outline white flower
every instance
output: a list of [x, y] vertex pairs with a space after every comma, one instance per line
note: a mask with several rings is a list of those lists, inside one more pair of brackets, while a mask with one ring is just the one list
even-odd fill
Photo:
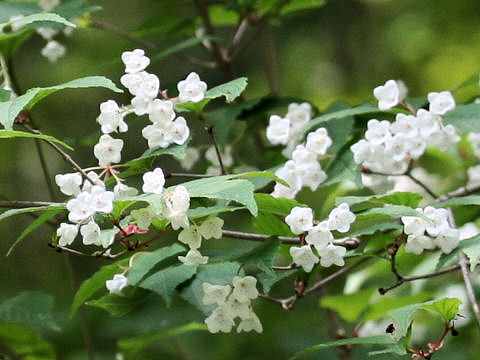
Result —
[[302, 170], [310, 167], [312, 163], [317, 163], [317, 154], [313, 152], [308, 150], [303, 144], [299, 145], [298, 145], [292, 153], [292, 159], [295, 163], [297, 170]]
[[460, 141], [460, 137], [457, 134], [455, 129], [453, 125], [449, 124], [439, 131], [435, 133], [431, 136], [431, 141], [439, 147], [441, 151], [447, 151], [449, 147], [455, 143]]
[[68, 201], [66, 207], [69, 212], [68, 218], [72, 222], [77, 223], [87, 219], [95, 213], [95, 212], [91, 206], [90, 201], [90, 194], [87, 192], [81, 192], [77, 197]]
[[269, 120], [269, 124], [266, 130], [266, 135], [268, 140], [274, 145], [282, 144], [285, 145], [288, 141], [289, 138], [290, 120], [286, 118], [282, 118], [277, 115], [272, 115]]
[[87, 173], [88, 179], [89, 179], [94, 183], [92, 184], [89, 180], [85, 179], [82, 187], [82, 191], [90, 192], [92, 187], [95, 185], [101, 186], [101, 187], [105, 188], [105, 185], [101, 179], [98, 174], [93, 171], [91, 171]]
[[303, 127], [311, 118], [311, 111], [312, 113], [311, 105], [305, 102], [300, 104], [296, 103], [291, 103], [288, 107], [288, 111], [285, 117], [290, 120], [292, 126], [302, 131]]
[[160, 86], [160, 82], [157, 76], [153, 74], [147, 74], [142, 80], [139, 87], [137, 91], [137, 96], [144, 97], [152, 99], [154, 99], [158, 94]]
[[44, 11], [49, 12], [54, 9], [54, 8], [60, 4], [60, 0], [38, 0], [38, 4]]
[[418, 133], [418, 122], [416, 117], [412, 115], [407, 115], [402, 113], [396, 114], [396, 120], [390, 126], [390, 130], [392, 134], [401, 134], [408, 138], [415, 138]]
[[77, 195], [80, 191], [80, 186], [82, 183], [82, 176], [78, 173], [69, 173], [65, 174], [56, 174], [55, 179], [56, 184], [60, 187], [61, 192], [66, 195]]
[[189, 226], [188, 218], [186, 214], [189, 208], [190, 204], [190, 195], [187, 189], [182, 185], [180, 185], [175, 187], [174, 191], [167, 193], [164, 197], [164, 217], [170, 220], [171, 225], [174, 230], [176, 230], [181, 227], [185, 228]]
[[448, 211], [445, 209], [439, 208], [441, 209], [436, 209], [428, 205], [424, 210], [424, 215], [430, 219], [434, 224], [426, 223], [426, 231], [429, 235], [434, 237], [438, 235], [445, 230], [449, 228], [448, 219]]
[[430, 104], [429, 111], [437, 115], [442, 115], [455, 108], [456, 104], [454, 99], [452, 95], [449, 91], [444, 91], [442, 92], [433, 92], [429, 93], [427, 97]]
[[102, 244], [100, 238], [100, 227], [93, 221], [91, 221], [85, 225], [81, 226], [80, 231], [83, 238], [83, 244], [86, 245], [96, 245], [101, 246]]
[[416, 159], [420, 157], [425, 151], [427, 144], [425, 140], [421, 137], [417, 137], [414, 139], [409, 139], [409, 143], [408, 146], [409, 150], [408, 151], [410, 155], [413, 159]]
[[232, 296], [230, 296], [228, 300], [225, 304], [224, 307], [229, 315], [233, 318], [239, 317], [242, 319], [247, 319], [251, 317], [252, 310], [251, 309], [251, 301], [241, 302], [239, 300]]
[[24, 16], [20, 14], [19, 15], [15, 15], [10, 17], [8, 20], [9, 23], [10, 21], [11, 31], [14, 32], [15, 32], [21, 29], [26, 25], [24, 24], [16, 22], [21, 19], [25, 17]]
[[206, 239], [214, 238], [219, 240], [222, 236], [222, 229], [224, 222], [224, 220], [218, 217], [213, 217], [206, 220], [199, 226], [198, 230], [202, 237]]
[[255, 277], [251, 276], [247, 276], [243, 277], [235, 276], [232, 281], [233, 289], [232, 296], [240, 302], [245, 302], [258, 297], [258, 291], [256, 287], [257, 281]]
[[365, 133], [365, 138], [373, 145], [380, 145], [386, 142], [391, 136], [391, 134], [389, 130], [390, 126], [389, 122], [385, 120], [379, 121], [375, 119], [370, 119], [367, 124], [368, 129]]
[[189, 266], [193, 265], [202, 264], [207, 264], [209, 258], [206, 256], [202, 256], [202, 255], [199, 251], [194, 249], [190, 249], [186, 255], [187, 256], [178, 256], [178, 260], [184, 264]]
[[408, 138], [402, 134], [398, 134], [386, 140], [385, 146], [385, 150], [391, 153], [393, 161], [399, 161], [403, 160], [408, 152], [410, 145], [409, 138]]
[[471, 132], [468, 137], [468, 140], [471, 142], [475, 156], [478, 158], [480, 158], [480, 133], [477, 133]]
[[204, 282], [202, 285], [202, 287], [204, 294], [202, 301], [204, 305], [216, 304], [221, 305], [225, 303], [227, 297], [231, 291], [231, 285], [215, 285], [210, 283]]
[[52, 39], [58, 32], [57, 30], [51, 27], [40, 27], [36, 29], [36, 31], [43, 39], [48, 41]]
[[113, 191], [115, 200], [116, 199], [120, 199], [137, 195], [138, 194], [138, 190], [136, 188], [130, 187], [121, 183], [117, 183], [114, 187]]
[[126, 73], [136, 73], [144, 70], [150, 63], [150, 59], [145, 56], [144, 50], [140, 49], [136, 49], [132, 51], [127, 51], [122, 53], [121, 58], [126, 67], [125, 70]]
[[372, 157], [373, 152], [371, 144], [367, 141], [363, 139], [356, 143], [351, 146], [350, 148], [354, 155], [354, 159], [356, 163], [361, 163], [365, 161], [369, 161]]
[[331, 211], [328, 217], [328, 226], [329, 230], [336, 230], [342, 233], [348, 232], [351, 224], [355, 221], [356, 217], [351, 211], [347, 203], [342, 203]]
[[424, 109], [419, 109], [417, 112], [417, 124], [421, 135], [424, 139], [428, 139], [432, 135], [440, 130], [440, 116], [436, 115], [431, 112]]
[[409, 235], [407, 239], [407, 242], [405, 246], [405, 251], [411, 253], [417, 254], [418, 255], [422, 253], [424, 249], [431, 249], [435, 248], [435, 245], [430, 237], [423, 235]]
[[346, 248], [341, 246], [337, 246], [331, 243], [319, 252], [320, 258], [321, 256], [320, 263], [323, 267], [329, 267], [333, 264], [338, 266], [342, 266], [345, 264], [344, 259], [346, 252]]
[[244, 332], [249, 332], [253, 330], [257, 332], [257, 333], [261, 333], [263, 332], [263, 328], [261, 323], [259, 319], [255, 313], [251, 311], [251, 315], [249, 318], [243, 319], [242, 320], [239, 324], [237, 328], [237, 332], [246, 331]]
[[274, 192], [271, 195], [275, 197], [294, 198], [297, 193], [302, 187], [302, 180], [298, 171], [295, 162], [292, 160], [288, 160], [284, 166], [280, 168], [275, 171], [275, 175], [289, 184], [289, 187], [279, 183], [275, 184]]
[[110, 293], [117, 293], [127, 286], [128, 280], [123, 274], [115, 274], [113, 278], [114, 279], [108, 280], [106, 282], [106, 286]]
[[128, 126], [123, 119], [124, 114], [114, 100], [109, 100], [100, 104], [100, 114], [98, 118], [97, 117], [97, 122], [101, 125], [101, 129], [104, 134], [108, 134], [117, 131], [121, 132], [125, 132], [128, 130]]
[[66, 52], [66, 48], [55, 40], [51, 40], [42, 48], [41, 53], [44, 57], [45, 57], [51, 62], [55, 62], [60, 58], [64, 56]]
[[139, 89], [143, 81], [148, 75], [148, 73], [144, 71], [140, 71], [142, 72], [130, 73], [124, 74], [120, 79], [121, 84], [127, 88], [132, 95], [137, 95]]
[[310, 230], [313, 226], [313, 212], [311, 208], [305, 207], [294, 207], [291, 211], [289, 215], [286, 216], [285, 221], [290, 227], [291, 231], [295, 234], [301, 234], [305, 232]]
[[[227, 145], [222, 153], [221, 151], [220, 153], [223, 165], [227, 167], [233, 165], [233, 158], [231, 153], [232, 147], [229, 145]], [[209, 147], [205, 153], [205, 158], [209, 161], [214, 165], [219, 166], [219, 162], [215, 147], [211, 146], [212, 147]]]
[[150, 149], [154, 149], [159, 147], [164, 148], [168, 147], [171, 144], [168, 137], [169, 137], [168, 132], [168, 128], [165, 124], [157, 123], [152, 124], [154, 125], [149, 125], [142, 129], [142, 136], [148, 141], [148, 145]]
[[468, 182], [467, 185], [470, 186], [480, 186], [480, 165], [476, 165], [467, 169]]
[[433, 240], [434, 244], [441, 248], [442, 252], [448, 254], [455, 249], [458, 245], [460, 241], [460, 231], [457, 229], [448, 228], [441, 231], [437, 237]]
[[232, 328], [235, 324], [233, 318], [227, 313], [226, 308], [222, 307], [217, 307], [210, 316], [205, 319], [205, 323], [210, 333], [226, 332], [225, 333], [231, 332]]
[[[418, 217], [412, 216], [402, 216], [401, 219], [404, 225], [404, 233], [408, 235], [415, 235], [419, 236], [424, 234], [426, 227], [426, 221]], [[418, 211], [422, 213], [422, 209], [415, 209]]]
[[166, 140], [174, 143], [178, 145], [183, 145], [188, 138], [190, 134], [190, 130], [186, 122], [185, 118], [180, 116], [176, 119], [168, 124], [166, 130]]
[[460, 231], [460, 239], [462, 240], [470, 238], [480, 234], [480, 230], [476, 225], [475, 223], [471, 222], [464, 224], [461, 228], [457, 229]]
[[322, 251], [334, 239], [332, 234], [328, 228], [328, 224], [327, 221], [322, 221], [317, 225], [311, 228], [305, 238], [306, 243], [315, 247], [318, 251]]
[[154, 123], [159, 123], [165, 125], [171, 121], [173, 121], [175, 117], [174, 105], [172, 101], [166, 100], [154, 99], [150, 105], [149, 112], [149, 119]]
[[189, 102], [187, 101], [196, 102], [200, 102], [204, 98], [207, 87], [205, 82], [201, 81], [197, 73], [191, 72], [186, 79], [179, 82], [177, 86], [179, 93], [179, 98], [180, 102]]
[[146, 172], [143, 176], [143, 181], [144, 183], [141, 190], [145, 193], [149, 193], [160, 194], [163, 192], [163, 187], [165, 183], [164, 173], [161, 168], [157, 168], [150, 172]]
[[96, 212], [110, 213], [113, 211], [113, 207], [114, 193], [110, 191], [106, 191], [103, 187], [96, 185], [92, 187], [90, 194], [90, 200], [89, 198], [91, 208]]
[[200, 154], [197, 148], [193, 147], [188, 147], [185, 152], [185, 156], [184, 158], [179, 160], [181, 167], [186, 170], [190, 170], [198, 160], [200, 158]]
[[294, 263], [302, 267], [306, 272], [310, 272], [313, 268], [315, 264], [319, 262], [318, 258], [313, 252], [310, 245], [306, 245], [299, 247], [291, 247], [289, 252], [292, 257]]
[[134, 112], [135, 114], [140, 116], [149, 113], [151, 104], [153, 100], [149, 97], [137, 95], [131, 101], [131, 103], [134, 108]]
[[379, 101], [378, 106], [380, 110], [387, 110], [394, 107], [400, 103], [405, 97], [406, 93], [406, 89], [403, 84], [394, 80], [388, 80], [385, 84], [377, 87], [372, 91], [376, 99]]
[[120, 162], [121, 158], [121, 151], [123, 147], [123, 140], [119, 139], [113, 139], [110, 135], [104, 134], [100, 138], [98, 143], [94, 147], [94, 153], [95, 157], [99, 160], [99, 165], [102, 166], [110, 165], [112, 163], [116, 163]]
[[318, 128], [315, 132], [311, 132], [307, 135], [306, 148], [308, 150], [319, 155], [325, 155], [328, 148], [332, 145], [332, 141], [328, 134], [327, 130], [324, 128]]
[[317, 162], [312, 162], [309, 167], [305, 167], [299, 170], [299, 175], [303, 186], [308, 186], [313, 192], [317, 189], [319, 185], [325, 181], [327, 177], [326, 173], [322, 170], [321, 165]]
[[201, 236], [199, 232], [199, 230], [195, 225], [184, 228], [178, 235], [178, 240], [183, 243], [188, 245], [191, 249], [196, 249], [200, 248], [201, 244]]
[[61, 223], [59, 228], [57, 229], [58, 243], [61, 246], [67, 246], [71, 244], [74, 240], [78, 233], [78, 226], [70, 224], [65, 223]]

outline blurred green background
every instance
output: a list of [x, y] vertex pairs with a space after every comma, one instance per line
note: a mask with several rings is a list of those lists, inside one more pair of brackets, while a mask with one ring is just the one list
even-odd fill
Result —
[[[480, 5], [475, 1], [439, 0], [330, 0], [322, 7], [292, 13], [273, 22], [271, 29], [270, 56], [275, 60], [280, 94], [308, 100], [322, 110], [339, 99], [354, 104], [373, 100], [372, 89], [391, 78], [405, 80], [412, 97], [424, 97], [430, 91], [439, 91], [453, 88], [480, 69]], [[303, 348], [326, 340], [325, 312], [319, 308], [315, 296], [301, 301], [293, 311], [285, 313], [276, 305], [257, 300], [254, 306], [263, 323], [264, 334], [232, 334], [212, 336], [204, 332], [189, 333], [174, 340], [163, 340], [142, 355], [142, 359], [181, 359], [175, 341], [179, 341], [190, 359], [283, 359]], [[0, 223], [1, 242], [0, 301], [25, 290], [41, 290], [55, 295], [56, 306], [55, 317], [63, 329], [60, 333], [43, 331], [42, 335], [54, 344], [60, 359], [86, 359], [78, 316], [69, 322], [68, 313], [73, 295], [72, 286], [65, 264], [65, 257], [47, 246], [52, 230], [45, 226], [33, 233], [8, 257], [3, 256], [12, 242], [33, 219], [28, 216], [19, 216]], [[93, 28], [80, 28], [70, 37], [59, 36], [60, 41], [68, 48], [66, 56], [53, 64], [39, 54], [45, 42], [37, 35], [28, 40], [13, 57], [11, 70], [22, 93], [31, 87], [52, 85], [87, 75], [103, 75], [118, 83], [124, 70], [119, 60], [121, 52], [142, 46], [107, 31]], [[111, 98], [120, 103], [129, 103], [128, 95], [88, 89], [63, 91], [46, 99], [32, 110], [36, 125], [45, 133], [66, 141], [75, 147], [74, 157], [83, 167], [95, 164], [92, 149], [99, 133], [95, 119], [99, 112], [99, 104]], [[177, 297], [168, 309], [159, 297], [151, 295], [141, 307], [123, 318], [112, 318], [98, 308], [85, 308], [97, 359], [114, 359], [117, 338], [133, 336], [193, 321], [203, 321], [203, 315]], [[25, 200], [50, 200], [34, 143], [29, 140], [0, 140], [0, 196], [6, 199]], [[91, 4], [101, 6], [102, 10], [92, 13], [92, 17], [133, 34], [148, 20], [156, 17], [197, 16], [191, 1], [118, 0], [102, 1], [91, 0]], [[234, 74], [249, 77], [246, 100], [270, 93], [260, 39], [256, 37], [233, 62]], [[224, 72], [198, 67], [170, 56], [150, 66], [147, 70], [158, 75], [164, 88], [175, 89], [175, 83], [195, 70], [210, 87], [230, 80]], [[440, 359], [479, 359], [479, 349], [468, 345], [478, 340], [478, 331], [472, 328], [451, 341], [446, 349], [434, 357]], [[144, 119], [131, 124], [122, 156], [127, 159], [140, 155], [147, 145], [139, 139], [141, 128], [148, 122]], [[71, 257], [77, 285], [107, 261]], [[51, 175], [71, 171], [58, 155], [44, 146]], [[173, 45], [179, 40], [165, 35], [152, 34], [144, 36], [161, 50]], [[237, 216], [227, 216], [228, 228], [241, 228], [246, 220]], [[337, 356], [335, 350], [327, 350], [304, 359], [330, 359]], [[208, 59], [208, 55], [199, 47], [187, 49], [183, 54]], [[466, 100], [478, 94], [478, 85], [459, 94], [457, 100]], [[200, 126], [194, 126], [194, 145], [205, 141]], [[221, 37], [230, 39], [232, 26], [219, 26], [217, 30]], [[173, 159], [162, 159], [160, 166], [173, 170], [179, 167]], [[337, 294], [343, 286], [340, 281], [328, 290]], [[366, 350], [357, 349], [354, 358], [365, 358]], [[330, 188], [313, 199], [322, 203]], [[150, 57], [159, 51], [145, 49]], [[311, 193], [303, 193], [300, 198], [310, 199]], [[203, 165], [198, 163], [195, 170], [201, 170]], [[289, 288], [277, 289], [279, 294]], [[254, 33], [249, 29], [246, 38]]]

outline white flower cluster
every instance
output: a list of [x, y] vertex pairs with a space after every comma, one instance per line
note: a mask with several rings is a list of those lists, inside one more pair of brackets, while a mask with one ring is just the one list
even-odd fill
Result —
[[289, 184], [289, 187], [277, 182], [271, 195], [274, 197], [294, 198], [303, 186], [308, 186], [314, 191], [327, 178], [317, 158], [325, 155], [332, 142], [325, 128], [320, 128], [315, 131], [308, 134], [305, 143], [299, 144], [299, 139], [306, 124], [311, 118], [311, 106], [307, 103], [298, 104], [294, 102], [288, 106], [288, 111], [285, 118], [273, 114], [270, 118], [266, 133], [268, 140], [275, 145], [281, 144], [287, 146], [282, 153], [285, 157], [290, 158], [283, 166], [276, 170], [275, 175]]
[[201, 254], [199, 250], [202, 242], [202, 238], [207, 239], [207, 240], [212, 238], [219, 239], [222, 237], [222, 228], [224, 223], [223, 219], [217, 217], [213, 217], [206, 220], [199, 226], [193, 224], [185, 228], [179, 233], [178, 240], [183, 243], [189, 246], [190, 249], [186, 256], [178, 256], [179, 261], [187, 265], [205, 264], [208, 263], [208, 257]]
[[[189, 137], [190, 131], [185, 120], [182, 116], [177, 117], [174, 108], [174, 103], [169, 100], [164, 100], [157, 98], [160, 90], [160, 82], [157, 76], [145, 71], [146, 67], [150, 64], [150, 60], [142, 49], [137, 49], [122, 53], [121, 59], [125, 65], [125, 73], [120, 80], [133, 96], [131, 103], [133, 110], [136, 115], [143, 115], [147, 114], [152, 124], [145, 127], [142, 131], [143, 138], [147, 139], [149, 148], [151, 149], [159, 147], [165, 148], [174, 143], [180, 145], [184, 144]], [[179, 82], [180, 98], [186, 101], [185, 99], [193, 99], [199, 101], [203, 98], [206, 88], [206, 84], [199, 79], [197, 74], [191, 73], [186, 80]], [[191, 96], [185, 96], [185, 90]], [[185, 85], [181, 87], [184, 91], [180, 90], [180, 84]]]
[[[305, 240], [305, 245], [298, 247], [290, 247], [290, 255], [292, 256], [294, 263], [302, 267], [306, 272], [310, 272], [319, 261], [322, 266], [329, 267], [333, 264], [340, 266], [345, 265], [344, 258], [347, 248], [333, 244], [334, 237], [331, 231], [335, 230], [342, 233], [348, 232], [356, 217], [350, 210], [348, 204], [342, 203], [331, 211], [327, 219], [314, 225], [313, 212], [311, 208], [305, 207], [294, 207], [284, 221], [289, 225], [292, 232], [298, 235], [306, 233]], [[313, 252], [312, 247], [314, 247], [320, 258]]]
[[217, 304], [216, 308], [205, 320], [208, 329], [211, 333], [226, 332], [230, 332], [235, 324], [235, 319], [239, 317], [240, 321], [237, 327], [237, 332], [243, 331], [248, 332], [253, 330], [259, 333], [263, 332], [262, 325], [258, 317], [253, 310], [251, 304], [251, 300], [257, 298], [259, 294], [256, 288], [257, 279], [251, 276], [242, 277], [236, 276], [232, 280], [232, 285], [219, 285], [211, 284], [206, 282], [202, 285], [204, 294], [203, 301], [203, 305], [208, 305]]
[[417, 208], [416, 210], [424, 215], [431, 221], [429, 222], [419, 217], [411, 216], [406, 216], [401, 218], [404, 225], [404, 233], [408, 235], [407, 242], [405, 246], [405, 251], [419, 255], [426, 249], [433, 249], [438, 246], [444, 253], [448, 254], [457, 247], [460, 241], [460, 230], [451, 228], [448, 222], [448, 211], [441, 208], [437, 209], [428, 205], [425, 209]]
[[[441, 115], [455, 108], [455, 102], [450, 92], [445, 91], [440, 93], [429, 93], [428, 98], [430, 105], [429, 110], [420, 109], [415, 116], [401, 113], [397, 114], [394, 123], [384, 120], [372, 119], [368, 121], [364, 139], [352, 145], [351, 149], [354, 154], [354, 161], [375, 172], [394, 174], [401, 174], [407, 170], [410, 159], [416, 159], [423, 155], [428, 144], [436, 145], [443, 151], [447, 150], [451, 145], [461, 140], [452, 125], [443, 126]], [[395, 88], [390, 80], [382, 87], [376, 88], [374, 92], [379, 101], [379, 108], [383, 110], [395, 106], [401, 99], [397, 84], [397, 91], [391, 90]]]

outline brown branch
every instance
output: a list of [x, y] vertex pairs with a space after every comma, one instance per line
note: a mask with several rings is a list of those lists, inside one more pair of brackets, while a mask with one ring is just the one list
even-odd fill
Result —
[[437, 202], [442, 202], [450, 199], [456, 197], [468, 195], [476, 192], [480, 191], [480, 186], [478, 185], [466, 185], [461, 187], [446, 194], [440, 196], [434, 201]]

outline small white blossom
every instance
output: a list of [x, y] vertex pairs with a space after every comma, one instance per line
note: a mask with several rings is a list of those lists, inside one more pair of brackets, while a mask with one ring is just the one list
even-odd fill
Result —
[[193, 147], [188, 147], [185, 152], [185, 156], [184, 158], [179, 160], [181, 167], [186, 170], [190, 170], [199, 159], [200, 158], [200, 154], [197, 148]]
[[454, 250], [458, 245], [460, 241], [460, 231], [457, 229], [448, 228], [441, 231], [437, 237], [433, 240], [434, 244], [441, 248], [443, 253], [448, 254]]
[[257, 281], [255, 277], [251, 276], [247, 276], [243, 277], [235, 276], [232, 281], [233, 287], [232, 297], [236, 298], [239, 302], [245, 302], [258, 297], [258, 291], [256, 287]]
[[98, 143], [94, 147], [94, 153], [95, 157], [99, 160], [99, 165], [102, 166], [110, 165], [112, 163], [116, 163], [120, 162], [121, 158], [121, 151], [123, 147], [123, 140], [119, 139], [113, 139], [110, 135], [104, 134], [100, 138]]
[[435, 245], [430, 237], [423, 235], [409, 235], [407, 239], [407, 242], [405, 246], [405, 251], [411, 253], [417, 254], [418, 255], [422, 253], [424, 249], [431, 249], [435, 248]]
[[179, 185], [171, 192], [167, 193], [164, 197], [164, 211], [163, 216], [169, 220], [173, 229], [176, 230], [181, 227], [184, 228], [189, 226], [189, 222], [188, 218], [186, 214], [189, 208], [190, 204], [190, 195], [187, 189], [183, 185]]
[[404, 85], [394, 80], [388, 80], [385, 84], [377, 87], [372, 91], [376, 99], [379, 101], [378, 106], [380, 110], [387, 110], [394, 107], [404, 100], [406, 93], [406, 89]]
[[179, 117], [174, 121], [170, 122], [167, 126], [166, 136], [166, 140], [170, 142], [170, 143], [174, 143], [178, 145], [183, 145], [187, 140], [190, 134], [190, 130], [186, 122], [185, 118]]
[[342, 233], [348, 232], [351, 224], [355, 221], [356, 217], [351, 211], [347, 203], [342, 203], [331, 211], [328, 217], [328, 226], [329, 230], [336, 230]]
[[317, 225], [311, 228], [305, 238], [306, 243], [315, 247], [317, 251], [322, 251], [329, 243], [333, 241], [333, 236], [331, 232], [328, 228], [328, 224], [327, 221], [322, 221]]
[[179, 82], [177, 86], [179, 93], [179, 98], [180, 102], [200, 102], [204, 98], [207, 87], [205, 82], [201, 81], [197, 73], [191, 72], [186, 79]]
[[198, 230], [202, 237], [206, 239], [214, 238], [219, 240], [222, 236], [222, 229], [224, 222], [224, 220], [218, 217], [213, 217], [206, 220], [199, 226]]
[[94, 183], [92, 184], [89, 180], [85, 179], [85, 180], [82, 187], [82, 191], [90, 192], [93, 186], [96, 185], [103, 187], [105, 190], [105, 185], [101, 179], [98, 174], [93, 171], [91, 171], [87, 173], [88, 179], [89, 179]]
[[332, 141], [328, 134], [327, 130], [324, 128], [319, 128], [314, 132], [310, 132], [307, 136], [306, 149], [318, 155], [325, 155], [328, 148], [332, 145]]
[[38, 0], [38, 4], [44, 11], [49, 12], [54, 9], [54, 8], [60, 4], [60, 0]]
[[191, 249], [196, 249], [200, 248], [202, 239], [198, 228], [194, 225], [193, 225], [183, 229], [179, 234], [178, 236], [178, 240], [183, 243], [188, 245]]
[[17, 21], [22, 19], [24, 16], [20, 14], [19, 15], [15, 15], [10, 17], [8, 21], [9, 22], [11, 23], [11, 31], [14, 32], [15, 32], [21, 29], [26, 25], [18, 22]]
[[[418, 217], [412, 216], [402, 216], [401, 219], [404, 225], [404, 233], [408, 235], [423, 235], [425, 231], [426, 227], [426, 221]], [[416, 209], [418, 212], [423, 213], [423, 209]]]
[[228, 313], [224, 307], [217, 307], [210, 316], [205, 319], [205, 323], [210, 333], [226, 332], [225, 333], [231, 332], [232, 328], [235, 324], [233, 319]]
[[253, 330], [257, 332], [257, 333], [261, 333], [263, 332], [263, 328], [261, 323], [259, 319], [255, 313], [251, 311], [251, 316], [248, 318], [242, 319], [237, 328], [237, 332], [246, 331], [244, 332], [249, 332]]
[[396, 115], [395, 123], [394, 121], [390, 126], [390, 130], [392, 134], [401, 134], [408, 138], [415, 138], [418, 133], [418, 124], [417, 126], [418, 121], [416, 117], [412, 115], [408, 115], [401, 113]]
[[317, 154], [308, 150], [303, 144], [299, 145], [298, 145], [292, 153], [292, 159], [295, 163], [296, 168], [300, 171], [310, 167], [313, 163], [317, 163]]
[[128, 130], [128, 126], [124, 120], [123, 121], [124, 114], [114, 100], [109, 100], [100, 104], [100, 114], [98, 118], [97, 117], [97, 122], [101, 125], [101, 129], [104, 134], [108, 134], [117, 131], [121, 132], [125, 132]]
[[44, 57], [45, 57], [51, 62], [55, 62], [60, 58], [64, 56], [66, 52], [66, 48], [55, 40], [51, 40], [42, 48], [41, 53]]
[[123, 274], [115, 274], [113, 278], [114, 279], [108, 280], [106, 282], [106, 286], [110, 293], [116, 293], [121, 292], [121, 290], [127, 286], [128, 280]]
[[449, 111], [453, 110], [456, 105], [455, 101], [452, 95], [449, 91], [445, 91], [441, 92], [433, 92], [429, 93], [427, 97], [430, 104], [429, 111], [437, 115], [443, 115]]
[[127, 88], [131, 94], [135, 96], [138, 92], [143, 81], [148, 75], [148, 73], [144, 71], [140, 71], [142, 72], [130, 73], [124, 74], [120, 79], [121, 84]]
[[71, 244], [74, 240], [78, 233], [78, 226], [70, 224], [65, 223], [61, 223], [59, 228], [57, 229], [58, 243], [61, 246], [67, 246]]
[[93, 216], [95, 212], [91, 206], [90, 201], [90, 194], [87, 192], [81, 192], [77, 197], [68, 201], [66, 207], [69, 212], [68, 219], [72, 222], [77, 223], [85, 220], [91, 216]]
[[40, 27], [36, 29], [36, 32], [45, 40], [50, 41], [58, 32], [57, 30], [51, 27], [46, 26], [44, 27]]
[[340, 266], [344, 266], [345, 262], [344, 261], [344, 257], [346, 253], [346, 248], [341, 246], [337, 246], [331, 243], [330, 244], [320, 251], [319, 250], [320, 260], [320, 264], [324, 267], [329, 267], [333, 264]]
[[96, 185], [91, 188], [90, 194], [90, 198], [89, 200], [91, 208], [96, 212], [110, 213], [113, 211], [113, 207], [114, 193], [110, 191], [106, 191], [103, 187]]
[[157, 168], [150, 172], [146, 172], [143, 176], [143, 183], [142, 190], [144, 193], [148, 193], [161, 194], [163, 191], [163, 187], [165, 183], [164, 173], [161, 168]]
[[460, 138], [457, 133], [453, 125], [449, 124], [436, 133], [432, 135], [431, 139], [432, 143], [436, 144], [440, 149], [442, 151], [447, 151], [451, 145], [460, 141]]
[[289, 136], [290, 124], [290, 120], [286, 118], [282, 118], [277, 115], [272, 115], [269, 120], [269, 124], [266, 130], [266, 135], [268, 140], [274, 145], [282, 144], [284, 145], [288, 142]]
[[100, 238], [100, 233], [101, 231], [99, 226], [94, 221], [90, 221], [89, 223], [80, 227], [80, 231], [83, 238], [83, 244], [86, 245], [96, 245], [101, 246], [102, 244]]
[[308, 186], [314, 192], [322, 182], [323, 183], [327, 178], [326, 173], [322, 170], [321, 165], [317, 162], [313, 162], [307, 167], [301, 168], [299, 171], [299, 175], [301, 179], [303, 186]]
[[232, 296], [230, 296], [228, 300], [225, 304], [224, 306], [228, 314], [233, 318], [234, 318], [238, 317], [242, 319], [246, 319], [250, 318], [252, 313], [251, 306], [251, 301], [241, 302], [239, 300]]
[[449, 228], [448, 219], [448, 211], [445, 209], [439, 208], [441, 209], [436, 209], [428, 205], [424, 210], [424, 215], [430, 219], [433, 223], [433, 224], [426, 222], [426, 231], [429, 235], [434, 237], [438, 235], [445, 230]]
[[361, 139], [361, 140], [351, 146], [351, 150], [354, 154], [354, 159], [356, 163], [361, 163], [365, 161], [369, 161], [372, 157], [373, 152], [371, 144], [367, 141], [363, 139]]
[[311, 119], [311, 111], [312, 113], [311, 105], [305, 102], [300, 104], [296, 103], [291, 103], [288, 107], [288, 111], [285, 117], [291, 121], [292, 127], [302, 130], [304, 125]]
[[207, 264], [209, 258], [206, 256], [202, 256], [202, 255], [199, 251], [194, 249], [190, 249], [186, 255], [187, 256], [178, 256], [178, 260], [184, 264], [187, 265], [191, 266], [192, 265], [196, 265]]
[[480, 165], [476, 165], [467, 169], [468, 182], [467, 185], [470, 186], [480, 186]]
[[149, 112], [149, 119], [154, 123], [159, 123], [165, 125], [171, 121], [175, 119], [174, 105], [172, 101], [166, 100], [154, 99], [150, 105]]
[[80, 193], [80, 186], [82, 183], [82, 176], [78, 173], [69, 173], [65, 174], [56, 174], [55, 179], [56, 184], [60, 187], [61, 192], [66, 195], [76, 195]]
[[294, 207], [291, 211], [289, 215], [286, 216], [285, 221], [289, 226], [291, 230], [294, 234], [301, 234], [305, 232], [310, 230], [313, 226], [313, 212], [311, 208], [305, 207]]
[[115, 185], [113, 190], [115, 200], [120, 199], [137, 195], [138, 194], [138, 190], [136, 188], [130, 187], [121, 183], [119, 183]]
[[313, 268], [315, 264], [319, 262], [319, 258], [314, 254], [310, 246], [311, 245], [305, 245], [300, 247], [291, 247], [289, 252], [292, 257], [294, 263], [302, 267], [306, 272], [310, 272]]
[[202, 287], [204, 294], [202, 301], [204, 305], [216, 304], [221, 305], [225, 303], [228, 295], [229, 295], [232, 289], [230, 285], [216, 285], [205, 282], [202, 285]]
[[134, 108], [134, 112], [135, 114], [140, 116], [149, 113], [151, 104], [152, 104], [152, 99], [149, 97], [138, 95], [131, 100], [131, 103]]
[[431, 112], [424, 109], [419, 109], [417, 112], [417, 125], [419, 129], [420, 133], [423, 138], [427, 139], [433, 134], [440, 130], [440, 120], [439, 116]]
[[289, 184], [288, 187], [282, 184], [278, 183], [275, 184], [274, 192], [271, 195], [274, 197], [294, 198], [302, 186], [302, 180], [298, 171], [295, 162], [292, 160], [288, 160], [284, 166], [280, 168], [275, 171], [275, 175]]
[[126, 67], [125, 70], [126, 73], [135, 73], [143, 71], [150, 63], [150, 59], [145, 56], [144, 50], [140, 49], [136, 49], [132, 51], [127, 51], [122, 53], [121, 58]]
[[144, 97], [152, 99], [154, 99], [158, 94], [160, 86], [160, 82], [157, 76], [153, 74], [147, 74], [143, 79], [137, 91], [137, 96]]
[[375, 119], [370, 119], [367, 124], [368, 129], [365, 133], [365, 138], [373, 145], [380, 145], [386, 142], [391, 136], [390, 129], [389, 131], [390, 126], [390, 122], [385, 120], [379, 121]]
[[153, 125], [149, 125], [142, 129], [142, 135], [148, 142], [148, 146], [151, 150], [159, 147], [163, 148], [167, 148], [171, 144], [169, 140], [169, 130], [166, 124], [154, 123]]

